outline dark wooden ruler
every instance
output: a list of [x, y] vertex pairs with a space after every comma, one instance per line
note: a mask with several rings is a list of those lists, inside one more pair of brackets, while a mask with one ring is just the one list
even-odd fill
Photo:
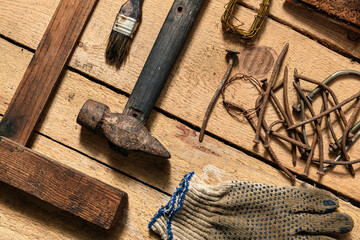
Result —
[[0, 180], [10, 185], [20, 189], [53, 205], [82, 218], [105, 229], [109, 229], [115, 225], [127, 201], [127, 194], [108, 185], [48, 158], [25, 147], [57, 82], [61, 77], [62, 72], [89, 17], [95, 5], [98, 0], [61, 0], [27, 69], [0, 124], [0, 163]]
[[78, 171], [70, 168], [47, 157], [5, 138], [0, 137], [0, 181], [4, 182], [14, 187], [18, 188], [51, 204], [106, 229], [113, 227], [117, 222], [121, 213], [119, 210], [123, 209], [126, 203], [127, 197], [126, 193], [118, 190]]
[[334, 21], [339, 24], [350, 30], [355, 32], [360, 33], [360, 0], [286, 0], [286, 2], [294, 5], [302, 7], [306, 7], [314, 10], [327, 16], [332, 21]]

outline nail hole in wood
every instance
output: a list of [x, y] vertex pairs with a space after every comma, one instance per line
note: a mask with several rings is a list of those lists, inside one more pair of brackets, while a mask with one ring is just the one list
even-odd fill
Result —
[[177, 10], [178, 14], [181, 14], [183, 10], [183, 6], [179, 6]]

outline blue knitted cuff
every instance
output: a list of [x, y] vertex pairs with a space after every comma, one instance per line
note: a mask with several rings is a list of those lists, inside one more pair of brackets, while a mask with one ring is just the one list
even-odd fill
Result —
[[173, 236], [171, 228], [172, 219], [175, 214], [179, 211], [183, 204], [183, 200], [187, 191], [189, 186], [189, 182], [191, 178], [194, 174], [194, 172], [189, 172], [191, 173], [186, 174], [180, 183], [179, 186], [173, 194], [168, 203], [158, 211], [149, 223], [148, 227], [150, 230], [152, 226], [156, 221], [159, 217], [164, 216], [167, 218], [167, 226], [168, 240], [172, 240]]

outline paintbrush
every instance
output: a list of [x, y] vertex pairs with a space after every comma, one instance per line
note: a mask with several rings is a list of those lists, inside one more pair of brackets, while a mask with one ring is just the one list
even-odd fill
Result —
[[120, 65], [126, 57], [128, 51], [130, 47], [131, 41], [135, 34], [141, 19], [142, 11], [142, 4], [143, 0], [127, 0], [122, 6], [119, 12], [116, 17], [109, 39], [106, 51], [106, 59], [108, 63], [120, 66]]

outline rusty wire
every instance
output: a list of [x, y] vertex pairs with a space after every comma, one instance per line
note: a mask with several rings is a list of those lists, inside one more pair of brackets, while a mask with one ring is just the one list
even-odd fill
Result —
[[248, 116], [250, 117], [257, 112], [261, 105], [262, 101], [256, 106], [253, 108], [240, 110], [237, 106], [227, 101], [226, 102], [225, 93], [227, 88], [232, 84], [237, 81], [244, 80], [242, 81], [247, 81], [251, 83], [256, 87], [257, 87], [260, 92], [261, 96], [262, 95], [264, 94], [264, 90], [262, 89], [260, 81], [253, 77], [241, 73], [237, 73], [239, 74], [236, 74], [231, 78], [227, 80], [222, 89], [221, 93], [223, 101], [223, 104], [228, 113], [232, 115], [237, 115]]
[[221, 18], [222, 25], [225, 32], [229, 32], [230, 33], [239, 35], [241, 38], [246, 39], [252, 39], [257, 33], [263, 24], [268, 14], [270, 2], [270, 0], [263, 0], [261, 4], [260, 5], [258, 12], [249, 30], [245, 30], [238, 27], [240, 25], [236, 26], [231, 23], [231, 19], [233, 18], [233, 14], [235, 7], [238, 2], [238, 0], [230, 0], [228, 4], [226, 4], [225, 9], [225, 11]]

